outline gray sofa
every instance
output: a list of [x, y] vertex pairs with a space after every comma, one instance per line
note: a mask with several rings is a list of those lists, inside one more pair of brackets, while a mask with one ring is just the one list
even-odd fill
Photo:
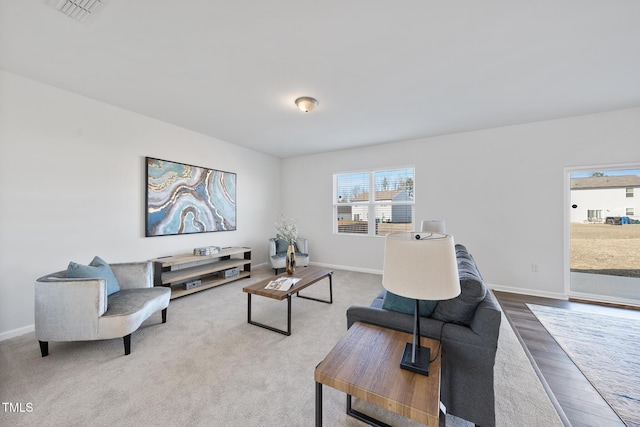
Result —
[[[153, 287], [153, 268], [150, 262], [112, 263], [102, 277], [69, 277], [69, 270], [56, 272], [37, 279], [35, 285], [35, 333], [40, 345], [42, 357], [49, 355], [48, 341], [84, 341], [123, 338], [125, 356], [131, 353], [131, 334], [138, 329], [145, 320], [158, 311], [162, 311], [162, 323], [166, 323], [167, 309], [169, 304], [171, 291], [166, 287]], [[108, 287], [112, 284], [111, 280], [117, 281], [117, 288], [109, 294]]]
[[[493, 371], [501, 318], [501, 309], [492, 293], [488, 290], [473, 258], [464, 246], [458, 244], [455, 248], [461, 287], [461, 294], [454, 299], [438, 302], [430, 317], [420, 317], [420, 335], [442, 340], [441, 401], [446, 407], [448, 413], [482, 426], [495, 426], [494, 377]], [[386, 291], [384, 289], [369, 307], [353, 306], [347, 310], [347, 322], [349, 328], [356, 321], [413, 333], [413, 314], [384, 309]]]

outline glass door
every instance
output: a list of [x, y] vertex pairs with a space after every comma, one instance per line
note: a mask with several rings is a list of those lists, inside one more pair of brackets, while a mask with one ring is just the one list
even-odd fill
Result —
[[634, 165], [621, 168], [607, 168], [599, 167], [568, 170], [570, 201], [569, 228], [570, 232], [569, 243], [570, 249], [569, 296], [573, 298], [620, 304], [640, 305], [640, 165]]

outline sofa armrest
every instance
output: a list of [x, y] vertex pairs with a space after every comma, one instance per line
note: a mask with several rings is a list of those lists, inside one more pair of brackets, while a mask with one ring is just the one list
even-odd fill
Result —
[[474, 333], [482, 337], [497, 347], [497, 343], [502, 317], [502, 311], [492, 292], [488, 289], [484, 300], [477, 307], [471, 322], [469, 326]]
[[276, 240], [275, 238], [271, 238], [269, 239], [268, 240], [268, 245], [267, 243], [268, 249], [268, 254], [269, 258], [275, 255], [276, 253]]
[[[371, 306], [352, 306], [347, 309], [347, 325], [349, 329], [355, 322], [361, 322], [412, 334], [413, 330], [414, 316], [407, 314], [394, 311], [388, 310], [382, 308], [382, 298], [376, 298], [373, 302]], [[436, 339], [439, 339], [443, 322], [430, 318], [420, 317], [420, 335]]]
[[[408, 333], [413, 333], [413, 323], [414, 317], [411, 315], [388, 310], [373, 306], [350, 306], [347, 311], [347, 324], [349, 328], [357, 321], [391, 329], [402, 331]], [[444, 324], [442, 321], [430, 318], [420, 317], [420, 335], [439, 340], [441, 336], [444, 341], [465, 343], [465, 345], [483, 347], [490, 345], [488, 340], [484, 337], [477, 334], [473, 330], [466, 326], [449, 323]]]
[[98, 331], [98, 318], [107, 311], [107, 289], [106, 280], [102, 278], [94, 279], [80, 279], [46, 276], [37, 280], [35, 284], [35, 329], [37, 340], [46, 341], [67, 341], [96, 339]]
[[305, 254], [308, 254], [308, 241], [306, 238], [298, 237], [296, 240], [296, 244], [298, 252]]
[[112, 270], [117, 279], [121, 290], [127, 289], [148, 288], [153, 287], [153, 277], [154, 273], [152, 263], [148, 261], [147, 262], [121, 263], [109, 264]]

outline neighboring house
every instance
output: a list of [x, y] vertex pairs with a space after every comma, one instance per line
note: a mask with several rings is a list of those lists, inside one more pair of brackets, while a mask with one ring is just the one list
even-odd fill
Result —
[[[347, 206], [338, 206], [338, 219], [341, 220], [366, 221], [368, 218], [368, 205], [351, 205]], [[391, 205], [381, 205], [376, 211], [376, 219], [382, 222], [392, 221], [392, 209]], [[380, 190], [375, 193], [375, 201], [392, 201], [401, 191]], [[356, 203], [360, 202], [367, 203], [369, 200], [369, 192], [363, 192], [357, 196], [349, 199], [347, 203]], [[407, 199], [399, 199], [403, 201]]]
[[[412, 205], [392, 205], [391, 220], [392, 223], [412, 223], [413, 219], [412, 212]], [[411, 201], [411, 198], [408, 192], [404, 190], [402, 190], [392, 197], [392, 201], [397, 202], [407, 201]]]
[[640, 175], [622, 175], [620, 176], [599, 176], [571, 179], [571, 222], [585, 222], [600, 223], [605, 222], [607, 217], [627, 217], [631, 220], [640, 220]]
[[[412, 223], [412, 206], [408, 205], [402, 205], [380, 204], [376, 209], [376, 222], [406, 223]], [[367, 221], [369, 212], [369, 205], [358, 205], [338, 206], [338, 221]], [[406, 190], [380, 190], [375, 193], [375, 200], [380, 202], [389, 201], [397, 202], [410, 201], [411, 198]], [[360, 202], [367, 203], [369, 200], [369, 192], [364, 192], [357, 196], [347, 201], [350, 203], [356, 203]]]

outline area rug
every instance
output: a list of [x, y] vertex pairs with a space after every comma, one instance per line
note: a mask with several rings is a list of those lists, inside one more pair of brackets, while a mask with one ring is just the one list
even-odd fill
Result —
[[628, 426], [640, 427], [640, 321], [626, 318], [590, 313], [560, 308], [527, 304], [530, 309], [538, 319], [612, 408]]

